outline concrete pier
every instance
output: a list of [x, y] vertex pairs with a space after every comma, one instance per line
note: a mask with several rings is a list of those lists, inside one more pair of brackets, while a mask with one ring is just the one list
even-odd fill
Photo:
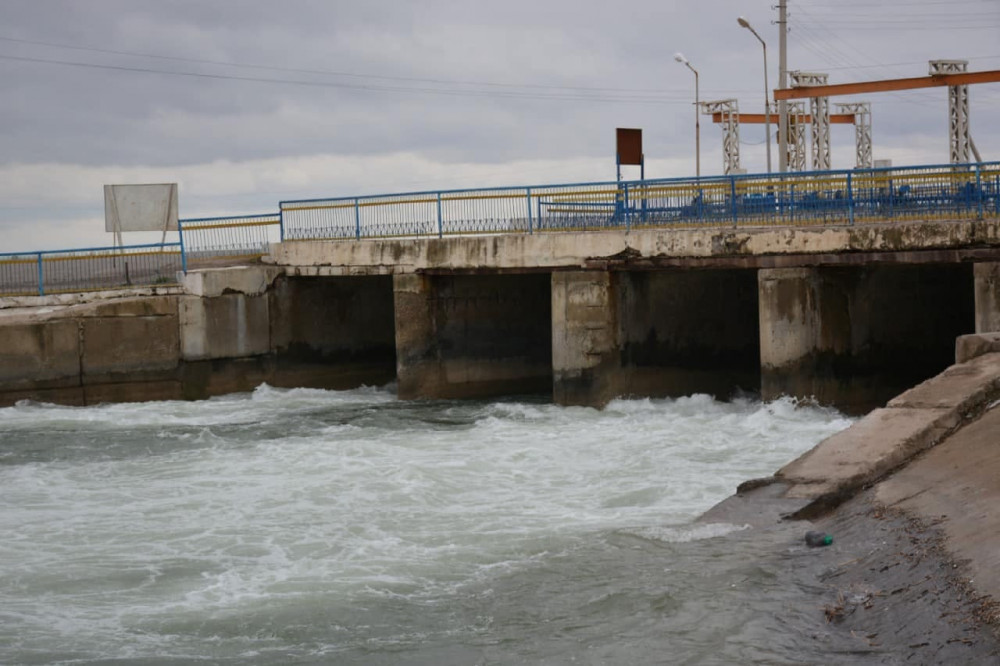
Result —
[[622, 391], [620, 372], [618, 319], [617, 276], [605, 271], [573, 271], [553, 273], [551, 287], [552, 315], [552, 337], [551, 341], [553, 374], [552, 394], [556, 404], [602, 406]]
[[1000, 329], [1000, 220], [961, 221], [821, 228], [643, 230], [429, 239], [291, 242], [273, 248], [268, 264], [189, 273], [181, 290], [137, 296], [53, 297], [0, 305], [0, 403], [29, 398], [71, 403], [175, 397], [197, 398], [269, 384], [337, 388], [397, 381], [402, 398], [459, 398], [531, 393], [550, 394], [557, 404], [601, 406], [617, 396], [674, 396], [705, 392], [724, 399], [739, 391], [813, 399], [854, 413], [865, 412], [948, 365], [956, 336]]
[[978, 262], [974, 266], [975, 309], [976, 313], [975, 332], [982, 333], [1000, 331], [1000, 262]]

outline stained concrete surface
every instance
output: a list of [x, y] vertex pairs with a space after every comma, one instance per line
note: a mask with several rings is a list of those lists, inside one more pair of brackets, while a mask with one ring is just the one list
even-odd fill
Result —
[[1000, 407], [994, 407], [978, 420], [963, 428], [943, 443], [927, 452], [876, 487], [876, 501], [934, 522], [946, 535], [949, 549], [957, 559], [966, 562], [971, 575], [970, 580], [979, 591], [1000, 601]]
[[[902, 394], [845, 431], [832, 436], [769, 478], [743, 483], [737, 494], [708, 511], [700, 520], [750, 525], [761, 540], [772, 543], [769, 559], [783, 563], [788, 585], [799, 590], [789, 631], [810, 632], [825, 663], [866, 664], [1000, 664], [1000, 394], [1000, 355], [993, 350], [992, 339], [967, 339], [957, 341], [959, 364]], [[807, 530], [821, 530], [834, 535], [832, 547], [806, 548], [803, 537]], [[974, 348], [984, 355], [969, 359]]]

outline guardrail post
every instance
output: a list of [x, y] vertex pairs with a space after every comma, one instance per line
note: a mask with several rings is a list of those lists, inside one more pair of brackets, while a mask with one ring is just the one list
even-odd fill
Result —
[[893, 180], [890, 176], [888, 179], [888, 195], [889, 207], [888, 218], [893, 220], [895, 212], [895, 193]]
[[360, 214], [359, 199], [355, 198], [354, 202], [355, 212], [355, 225], [356, 239], [360, 239], [361, 235], [360, 224]]
[[979, 164], [976, 164], [975, 168], [976, 172], [976, 189], [977, 199], [978, 219], [982, 219], [984, 215], [983, 194], [981, 176], [981, 169]]
[[731, 203], [733, 222], [734, 227], [738, 226], [738, 213], [737, 209], [736, 186], [736, 181], [735, 176], [730, 176], [731, 194]]
[[528, 221], [528, 228], [529, 234], [533, 234], [532, 206], [531, 205], [531, 189], [530, 187], [526, 189], [526, 194], [527, 198], [526, 201], [527, 205]]
[[[182, 268], [182, 272], [186, 275], [187, 271], [186, 250], [184, 242], [183, 227], [183, 220], [178, 220], [178, 234], [180, 246]], [[161, 253], [163, 248], [161, 243]]]
[[630, 231], [630, 211], [629, 192], [629, 188], [626, 182], [623, 187], [624, 187], [623, 204], [624, 205], [623, 214], [625, 219], [626, 227], [627, 231]]
[[438, 234], [439, 238], [443, 238], [443, 224], [442, 207], [441, 194], [439, 191], [437, 194], [437, 218]]
[[44, 273], [43, 264], [42, 253], [38, 252], [37, 255], [37, 263], [38, 285], [38, 292], [40, 296], [44, 296]]
[[852, 172], [847, 172], [847, 199], [849, 223], [850, 225], [854, 225], [854, 209], [853, 200], [852, 177]]

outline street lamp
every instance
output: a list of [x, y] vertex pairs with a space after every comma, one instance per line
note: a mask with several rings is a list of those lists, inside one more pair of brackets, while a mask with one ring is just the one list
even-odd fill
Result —
[[700, 179], [700, 117], [699, 113], [700, 109], [699, 94], [699, 76], [697, 71], [684, 56], [683, 54], [678, 52], [674, 57], [676, 61], [683, 64], [694, 73], [695, 79], [695, 96], [696, 138], [696, 177]]
[[771, 173], [771, 144], [770, 121], [770, 112], [769, 89], [767, 75], [767, 51], [765, 42], [744, 17], [740, 16], [738, 22], [740, 26], [749, 30], [762, 44], [764, 57], [764, 72], [765, 108], [766, 141], [767, 155], [767, 167], [768, 173]]

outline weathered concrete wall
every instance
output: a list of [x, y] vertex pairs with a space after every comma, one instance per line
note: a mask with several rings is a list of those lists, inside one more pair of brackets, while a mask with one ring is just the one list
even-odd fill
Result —
[[552, 274], [553, 396], [557, 404], [601, 406], [617, 396], [679, 396], [702, 392], [728, 399], [737, 389], [758, 390], [760, 373], [756, 272], [739, 270], [684, 271], [676, 270], [657, 272], [572, 271]]
[[267, 295], [248, 296], [240, 293], [212, 297], [184, 296], [179, 298], [179, 311], [182, 343], [181, 358], [186, 361], [195, 361], [228, 358], [239, 358], [266, 354], [270, 351], [269, 318], [269, 304]]
[[[857, 253], [895, 253], [966, 252], [969, 258], [977, 252], [1000, 260], [1000, 220], [930, 221], [821, 228], [790, 228], [659, 230], [633, 230], [478, 237], [455, 237], [439, 239], [303, 241], [284, 242], [273, 247], [265, 260], [284, 267], [289, 275], [342, 275], [411, 273], [421, 271], [477, 269], [481, 270], [597, 269], [620, 265], [648, 268], [672, 265], [672, 259], [726, 259], [731, 266], [758, 267], [783, 267], [804, 262], [851, 263]], [[936, 261], [960, 260], [940, 258]]]
[[200, 280], [205, 296], [178, 295], [120, 298], [0, 318], [0, 405], [8, 405], [25, 398], [65, 404], [87, 404], [164, 399], [197, 399], [230, 392], [250, 390], [264, 382], [278, 386], [310, 386], [335, 389], [390, 382], [395, 374], [392, 291], [390, 278], [285, 280], [274, 285], [270, 293], [264, 292], [273, 281], [273, 269], [229, 272], [227, 278]]
[[621, 371], [619, 330], [618, 275], [603, 271], [553, 272], [551, 280], [551, 295], [553, 398], [557, 404], [570, 405], [602, 406], [623, 392]]
[[975, 306], [976, 313], [975, 332], [982, 333], [1000, 331], [1000, 262], [982, 262], [974, 264]]
[[768, 400], [783, 394], [815, 398], [821, 403], [835, 405], [850, 412], [860, 413], [880, 405], [903, 389], [939, 372], [952, 362], [955, 337], [973, 331], [974, 306], [970, 265], [947, 265], [770, 269], [759, 272], [762, 396]]
[[394, 277], [398, 391], [401, 398], [450, 398], [545, 392], [551, 388], [551, 345], [549, 276], [545, 274], [522, 275], [463, 275], [449, 276], [403, 275]]
[[[80, 382], [81, 369], [80, 326], [76, 320], [42, 321], [21, 320], [10, 322], [0, 327], [0, 405], [9, 404], [19, 399], [49, 400], [65, 404], [84, 404], [83, 391]], [[5, 394], [13, 397], [5, 399]]]
[[176, 396], [180, 388], [178, 375], [180, 348], [177, 296], [110, 302], [91, 309], [80, 309], [78, 321], [81, 328], [81, 364], [84, 399], [88, 403], [168, 399]]
[[21, 399], [34, 399], [66, 404], [85, 404], [108, 401], [163, 399], [180, 395], [177, 296], [155, 296], [140, 299], [126, 299], [67, 308], [49, 317], [18, 317], [7, 319], [0, 328], [0, 404], [9, 404]]
[[670, 270], [621, 273], [618, 281], [622, 380], [623, 394], [646, 396], [676, 396], [705, 392], [724, 400], [738, 390], [757, 392], [760, 381], [760, 369], [757, 274], [752, 270]]
[[378, 385], [393, 381], [396, 372], [394, 307], [392, 279], [387, 276], [360, 276], [348, 278], [278, 278], [269, 294], [271, 318], [271, 345], [275, 358], [275, 366], [271, 381], [277, 386], [304, 386], [339, 389], [365, 384]]

